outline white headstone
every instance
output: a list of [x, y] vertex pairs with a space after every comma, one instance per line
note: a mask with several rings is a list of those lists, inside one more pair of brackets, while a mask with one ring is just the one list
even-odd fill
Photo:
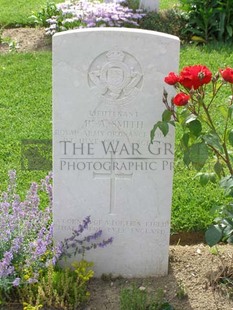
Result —
[[114, 237], [113, 243], [104, 249], [97, 249], [86, 253], [86, 259], [94, 262], [94, 268], [97, 277], [104, 273], [129, 277], [163, 275], [167, 273], [172, 189], [174, 134], [172, 130], [166, 138], [158, 131], [154, 143], [150, 145], [150, 131], [156, 121], [160, 120], [163, 110], [162, 97], [164, 84], [163, 79], [171, 71], [178, 71], [179, 39], [176, 37], [151, 31], [118, 28], [94, 28], [57, 33], [53, 38], [53, 115], [54, 129], [53, 133], [54, 149], [54, 206], [55, 240], [61, 240], [71, 235], [71, 230], [77, 227], [86, 216], [90, 215], [92, 222], [89, 228], [89, 233], [102, 228], [104, 239]]
[[158, 11], [159, 7], [159, 0], [140, 0], [140, 8], [145, 10], [148, 11]]

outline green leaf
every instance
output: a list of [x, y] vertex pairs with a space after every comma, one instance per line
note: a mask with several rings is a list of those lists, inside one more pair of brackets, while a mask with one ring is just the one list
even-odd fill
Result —
[[233, 131], [232, 129], [229, 133], [228, 137], [230, 145], [233, 146]]
[[215, 245], [222, 239], [223, 233], [221, 227], [218, 225], [211, 225], [207, 230], [205, 233], [205, 239], [208, 245], [211, 247]]
[[209, 174], [207, 173], [202, 173], [200, 176], [200, 183], [203, 187], [204, 186], [209, 182]]
[[167, 110], [165, 110], [162, 115], [162, 121], [167, 122], [169, 122], [171, 119], [172, 114], [171, 111]]
[[228, 115], [231, 120], [233, 113], [233, 107], [231, 104], [228, 109]]
[[227, 106], [225, 105], [223, 106], [221, 106], [218, 108], [225, 120], [226, 118], [227, 120], [228, 115], [229, 111], [228, 113]]
[[165, 137], [168, 134], [169, 130], [169, 126], [168, 122], [164, 121], [158, 121], [154, 126], [150, 133], [150, 139], [152, 144], [153, 142], [157, 128], [159, 128]]
[[174, 307], [167, 302], [164, 302], [160, 307], [159, 309], [164, 310], [174, 310]]
[[[182, 126], [186, 127], [187, 125], [186, 123], [188, 118], [190, 117], [190, 112], [186, 109], [177, 109], [177, 111], [179, 115], [178, 120], [179, 118], [179, 122]], [[193, 118], [192, 120], [194, 120]]]
[[159, 122], [158, 125], [159, 129], [160, 129], [164, 136], [164, 137], [168, 134], [169, 130], [169, 126], [167, 122], [163, 121], [164, 122]]
[[155, 136], [155, 133], [158, 127], [158, 121], [153, 127], [153, 128], [150, 133], [150, 137], [151, 141], [150, 141], [152, 144]]
[[197, 117], [196, 115], [192, 114], [188, 115], [188, 116], [185, 121], [186, 124], [190, 124], [188, 123], [195, 121]]
[[233, 244], [233, 235], [232, 235], [226, 240], [229, 244]]
[[187, 125], [191, 133], [193, 134], [197, 137], [199, 136], [202, 130], [202, 126], [200, 121], [198, 120], [194, 120], [190, 122]]
[[[233, 230], [233, 221], [232, 220], [228, 218], [224, 218], [222, 222], [223, 222], [223, 224], [227, 226], [224, 230], [224, 234], [227, 230], [228, 232]], [[225, 229], [228, 227], [228, 230]]]
[[196, 170], [200, 170], [205, 164], [205, 163], [208, 158], [208, 149], [205, 143], [201, 142], [203, 143], [197, 143], [192, 145], [189, 149], [189, 157], [192, 164]]
[[232, 32], [232, 27], [230, 25], [226, 25], [226, 28], [229, 36], [232, 37], [233, 31]]
[[228, 196], [232, 196], [233, 198], [233, 176], [226, 176], [228, 177], [224, 177], [222, 180], [221, 178], [220, 185], [221, 187], [225, 189], [225, 194]]
[[217, 161], [214, 166], [214, 170], [215, 172], [218, 176], [220, 178], [223, 172], [223, 168], [222, 164], [218, 161]]
[[188, 147], [189, 137], [190, 139], [189, 133], [186, 133], [182, 136], [181, 141], [182, 147], [183, 145], [186, 149]]
[[233, 227], [231, 225], [227, 225], [223, 230], [223, 234], [222, 241], [227, 241], [232, 235], [233, 231]]
[[183, 160], [185, 165], [188, 166], [189, 166], [189, 165], [191, 161], [189, 155], [189, 150], [188, 150], [184, 151], [184, 153]]
[[209, 179], [211, 183], [216, 183], [216, 177], [215, 173], [209, 173]]
[[226, 176], [228, 177], [223, 177], [225, 178], [221, 179], [220, 184], [221, 187], [225, 189], [228, 189], [233, 187], [233, 176]]
[[222, 152], [223, 151], [221, 143], [219, 137], [214, 133], [209, 133], [211, 134], [204, 135], [203, 138], [205, 142], [216, 149], [217, 149]]
[[195, 177], [195, 178], [198, 177], [199, 177], [200, 184], [203, 186], [204, 186], [209, 182], [216, 183], [216, 178], [214, 173], [197, 173]]

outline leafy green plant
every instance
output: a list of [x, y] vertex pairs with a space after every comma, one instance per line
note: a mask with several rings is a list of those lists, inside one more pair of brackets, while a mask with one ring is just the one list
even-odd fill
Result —
[[63, 18], [62, 17], [61, 10], [59, 10], [55, 3], [49, 0], [45, 3], [47, 4], [41, 8], [41, 10], [36, 13], [35, 11], [29, 18], [33, 24], [45, 27], [49, 26], [48, 25], [48, 19], [54, 16], [56, 16], [59, 20]]
[[228, 41], [232, 41], [233, 33], [233, 2], [230, 0], [181, 0], [184, 9], [188, 12], [189, 18], [187, 25], [186, 32], [195, 38], [196, 37], [202, 39], [207, 42], [211, 40]]
[[[180, 138], [180, 145], [184, 155], [183, 158], [184, 162], [187, 166], [192, 165], [199, 172], [200, 182], [204, 185], [210, 181], [215, 181], [215, 176], [221, 179], [220, 185], [224, 188], [230, 196], [233, 196], [233, 129], [232, 125], [233, 111], [233, 69], [229, 68], [221, 69], [214, 77], [211, 71], [205, 66], [200, 65], [183, 67], [179, 75], [171, 72], [163, 79], [166, 83], [175, 87], [177, 94], [172, 98], [169, 105], [168, 94], [164, 89], [163, 102], [166, 108], [162, 116], [162, 120], [157, 122], [154, 126], [151, 132], [151, 142], [153, 143], [155, 132], [159, 128], [165, 137], [169, 131], [169, 126], [177, 124], [182, 129], [183, 133]], [[233, 225], [231, 215], [228, 209], [228, 213], [222, 213], [223, 216], [217, 224], [209, 228], [206, 233], [206, 240], [208, 244], [212, 246], [221, 240], [223, 236], [227, 235], [227, 241], [232, 243]], [[222, 104], [218, 103], [221, 89], [226, 100]], [[221, 116], [216, 117], [216, 107], [221, 112]], [[208, 170], [212, 165], [212, 171]], [[207, 171], [203, 170], [208, 166]], [[226, 177], [226, 173], [231, 174]]]
[[123, 310], [174, 310], [173, 306], [168, 302], [165, 299], [164, 295], [164, 291], [161, 289], [157, 291], [155, 297], [150, 297], [146, 291], [147, 290], [141, 290], [134, 285], [130, 288], [123, 289], [121, 292], [120, 297], [120, 309]]
[[215, 245], [220, 241], [227, 242], [233, 244], [233, 203], [230, 203], [225, 205], [219, 206], [217, 210], [218, 210], [219, 214], [217, 215], [219, 216], [214, 219], [214, 224], [209, 227], [205, 234], [205, 237], [207, 242], [210, 246], [214, 246]]
[[181, 280], [180, 282], [179, 280], [177, 289], [176, 294], [177, 298], [181, 300], [186, 298], [187, 297], [187, 293], [184, 285]]
[[3, 36], [3, 32], [5, 28], [6, 27], [1, 27], [0, 30], [0, 44], [7, 45], [9, 47], [9, 51], [12, 52], [13, 52], [17, 51], [18, 47], [18, 46], [17, 42], [13, 40], [9, 37], [5, 37]]
[[50, 265], [45, 273], [41, 276], [40, 281], [32, 285], [25, 287], [19, 287], [18, 290], [19, 297], [28, 308], [25, 309], [29, 310], [37, 310], [42, 305], [45, 307], [52, 307], [62, 309], [75, 309], [88, 300], [90, 295], [87, 289], [87, 284], [94, 274], [94, 272], [90, 269], [94, 265], [82, 259], [81, 261], [73, 263], [73, 268], [60, 268]]
[[43, 306], [42, 305], [34, 306], [31, 305], [25, 302], [23, 304], [23, 310], [38, 310], [42, 308]]
[[127, 6], [131, 9], [136, 10], [138, 9], [140, 4], [140, 0], [125, 0], [127, 1], [123, 2], [124, 3], [122, 4]]
[[137, 288], [134, 285], [132, 288], [124, 289], [121, 291], [120, 298], [120, 309], [123, 310], [131, 310], [135, 309], [141, 310], [145, 308], [145, 305], [147, 300], [147, 296], [145, 291], [141, 291]]
[[187, 23], [187, 14], [176, 8], [172, 8], [174, 9], [170, 9], [162, 11], [154, 12], [150, 12], [145, 15], [140, 22], [140, 28], [144, 29], [157, 31], [166, 33], [178, 36], [181, 40], [187, 41], [189, 37], [185, 34], [184, 30]]

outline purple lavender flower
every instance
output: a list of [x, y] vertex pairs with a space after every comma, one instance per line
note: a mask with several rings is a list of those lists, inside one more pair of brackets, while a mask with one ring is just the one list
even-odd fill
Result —
[[85, 238], [86, 241], [89, 242], [92, 240], [95, 240], [99, 238], [102, 234], [102, 230], [100, 230], [94, 233], [95, 234], [90, 235]]
[[29, 278], [27, 281], [27, 283], [31, 284], [39, 282], [38, 281], [38, 279], [36, 278]]
[[105, 247], [113, 242], [113, 238], [112, 237], [106, 240], [102, 240], [104, 241], [98, 243], [97, 246], [102, 248]]
[[16, 287], [17, 286], [19, 286], [20, 282], [21, 279], [17, 277], [18, 278], [14, 278], [16, 279], [12, 282], [12, 285]]
[[12, 258], [13, 260], [13, 255], [11, 251], [6, 251], [1, 261], [0, 262], [0, 278], [3, 277], [3, 278], [13, 274], [14, 270], [14, 268], [11, 264]]

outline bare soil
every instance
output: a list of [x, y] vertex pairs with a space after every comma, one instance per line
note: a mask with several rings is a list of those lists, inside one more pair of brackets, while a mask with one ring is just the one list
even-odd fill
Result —
[[[43, 28], [16, 28], [12, 29], [5, 29], [3, 32], [2, 37], [0, 32], [0, 36], [0, 53], [6, 53], [10, 51], [10, 49], [9, 44], [5, 43], [7, 41], [13, 43], [16, 47], [15, 51], [20, 52], [27, 52], [42, 51], [51, 50], [51, 37], [45, 35], [45, 29]], [[2, 40], [3, 42], [2, 44], [1, 42]]]
[[[218, 245], [219, 255], [211, 254], [209, 247], [203, 244], [203, 234], [192, 236], [188, 234], [186, 239], [182, 236], [181, 242], [172, 238], [173, 245], [170, 246], [169, 265], [169, 275], [157, 278], [129, 279], [120, 278], [114, 279], [109, 276], [104, 279], [93, 279], [89, 285], [89, 289], [91, 296], [89, 303], [86, 305], [85, 310], [120, 310], [120, 292], [125, 288], [132, 288], [133, 283], [139, 289], [144, 290], [149, 294], [155, 295], [158, 289], [163, 289], [166, 300], [177, 310], [233, 310], [233, 301], [229, 299], [226, 292], [222, 293], [214, 284], [215, 280], [219, 278], [219, 270], [223, 269], [226, 271], [233, 267], [233, 247], [229, 245]], [[2, 38], [14, 41], [18, 52], [34, 52], [38, 51], [51, 50], [51, 38], [46, 37], [44, 29], [18, 28], [16, 29], [5, 29], [0, 37], [0, 42]], [[9, 52], [9, 45], [1, 42], [0, 47], [0, 53], [5, 53]]]
[[233, 247], [229, 245], [222, 245], [218, 246], [220, 255], [210, 254], [210, 248], [203, 244], [189, 245], [184, 246], [178, 245], [174, 245], [170, 246], [169, 266], [169, 273], [167, 276], [155, 278], [131, 279], [109, 279], [107, 280], [95, 279], [90, 283], [89, 290], [91, 294], [90, 304], [84, 310], [120, 310], [120, 293], [123, 288], [131, 288], [134, 283], [138, 289], [145, 289], [146, 292], [155, 296], [159, 289], [163, 289], [165, 298], [177, 310], [233, 310], [233, 301], [227, 296], [226, 292], [222, 292], [214, 285], [210, 286], [218, 276], [221, 269], [225, 269], [232, 265]]

